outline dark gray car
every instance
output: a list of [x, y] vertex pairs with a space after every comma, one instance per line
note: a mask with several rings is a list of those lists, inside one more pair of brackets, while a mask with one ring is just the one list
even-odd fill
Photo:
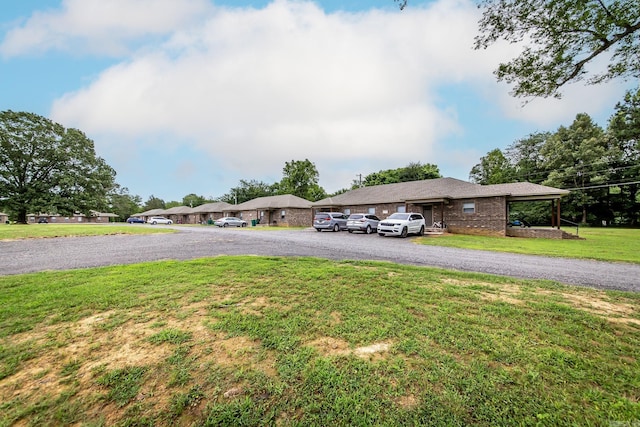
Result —
[[378, 224], [380, 220], [378, 217], [372, 214], [358, 213], [354, 213], [349, 216], [347, 222], [347, 229], [350, 234], [354, 231], [361, 231], [367, 234], [371, 234], [372, 232], [376, 232]]
[[330, 230], [335, 232], [347, 229], [347, 217], [345, 214], [336, 212], [320, 212], [315, 215], [313, 223], [313, 227], [319, 232], [323, 230]]

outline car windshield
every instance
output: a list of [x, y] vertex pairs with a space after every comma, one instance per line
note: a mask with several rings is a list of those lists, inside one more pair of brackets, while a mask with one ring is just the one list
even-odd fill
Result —
[[361, 214], [353, 214], [351, 215], [350, 215], [348, 219], [359, 219], [363, 218], [363, 215]]
[[389, 215], [389, 219], [394, 219], [405, 220], [409, 218], [409, 214], [405, 213], [395, 213], [390, 216]]
[[316, 214], [315, 217], [317, 219], [331, 219], [331, 216], [328, 214]]

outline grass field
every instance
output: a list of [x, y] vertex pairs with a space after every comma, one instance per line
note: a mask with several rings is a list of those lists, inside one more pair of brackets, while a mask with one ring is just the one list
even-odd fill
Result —
[[[567, 287], [548, 282], [522, 280], [372, 262], [337, 262], [306, 258], [220, 257], [183, 262], [157, 262], [105, 268], [0, 277], [0, 427], [15, 425], [149, 426], [154, 425], [443, 425], [550, 425], [636, 425], [640, 423], [640, 294]], [[638, 263], [638, 230], [584, 229], [579, 232], [587, 240], [495, 239], [470, 236], [426, 237], [415, 241], [430, 244]], [[122, 225], [50, 225], [0, 226], [0, 240], [122, 233], [171, 232], [169, 228]]]
[[640, 420], [640, 294], [563, 287], [557, 284], [372, 262], [338, 262], [307, 258], [219, 257], [183, 262], [157, 262], [105, 268], [0, 277], [0, 425], [84, 425], [88, 426], [217, 425], [443, 425], [511, 426], [516, 425], [636, 425]]
[[0, 225], [0, 240], [12, 240], [34, 238], [71, 237], [121, 234], [149, 234], [156, 233], [175, 232], [175, 230], [161, 226], [148, 226], [136, 224], [116, 223], [109, 224], [14, 224], [8, 225], [4, 224]]
[[416, 240], [421, 244], [495, 251], [563, 257], [636, 263], [640, 263], [640, 229], [598, 228], [581, 228], [578, 233], [584, 240], [531, 239], [478, 236], [455, 234], [447, 234], [440, 236], [428, 236]]

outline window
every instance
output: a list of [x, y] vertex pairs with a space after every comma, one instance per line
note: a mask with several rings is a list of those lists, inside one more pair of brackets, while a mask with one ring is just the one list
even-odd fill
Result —
[[475, 204], [474, 202], [470, 202], [468, 203], [464, 203], [463, 206], [463, 213], [471, 214], [475, 213]]
[[396, 212], [403, 213], [407, 212], [406, 211], [406, 206], [404, 205], [399, 205], [401, 206], [397, 206]]
[[281, 219], [284, 219], [285, 217], [286, 212], [285, 210], [281, 210]]
[[349, 214], [350, 216], [351, 210], [347, 208], [348, 209], [344, 209], [344, 214], [348, 216]]
[[376, 207], [372, 207], [368, 208], [368, 213], [371, 214], [375, 214], [376, 209], [374, 208]]

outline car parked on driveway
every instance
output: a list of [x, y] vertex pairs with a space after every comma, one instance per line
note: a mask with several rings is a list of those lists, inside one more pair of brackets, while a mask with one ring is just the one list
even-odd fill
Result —
[[169, 224], [167, 225], [173, 224], [173, 221], [167, 218], [159, 216], [155, 216], [150, 218], [146, 222], [153, 225], [160, 224]]
[[125, 221], [130, 224], [137, 223], [145, 223], [145, 222], [142, 218], [136, 217], [130, 217]]
[[347, 218], [348, 218], [345, 214], [337, 212], [320, 212], [315, 214], [313, 223], [313, 227], [319, 232], [323, 230], [330, 230], [335, 232], [347, 229]]
[[369, 234], [376, 231], [380, 219], [376, 216], [372, 214], [358, 213], [354, 213], [349, 216], [347, 220], [347, 229], [349, 233], [356, 231], [362, 231]]
[[235, 226], [238, 227], [246, 227], [247, 225], [247, 221], [245, 221], [239, 218], [235, 217], [224, 217], [214, 221], [214, 225], [221, 227]]
[[396, 236], [405, 237], [409, 234], [414, 234], [423, 235], [425, 228], [425, 219], [420, 213], [400, 213], [396, 212], [385, 219], [379, 222], [377, 229], [378, 234], [381, 236], [391, 235]]

